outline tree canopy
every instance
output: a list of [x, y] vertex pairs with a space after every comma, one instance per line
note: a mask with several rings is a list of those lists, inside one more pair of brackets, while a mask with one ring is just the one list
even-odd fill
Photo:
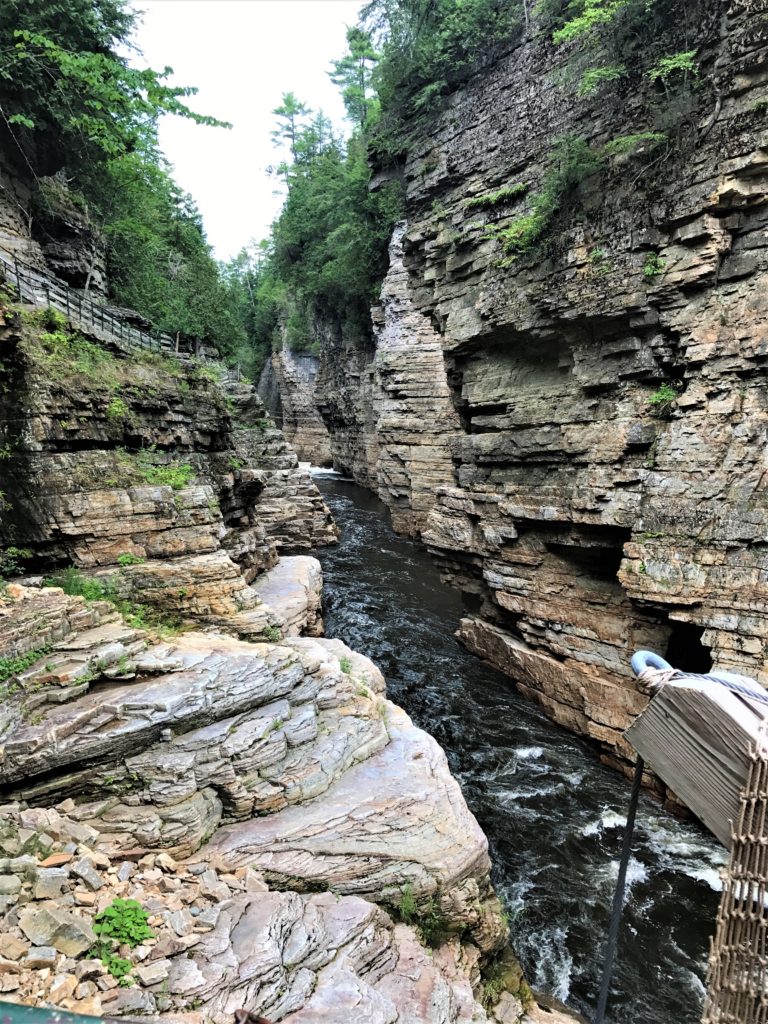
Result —
[[[36, 213], [44, 226], [74, 206], [86, 217], [96, 235], [106, 242], [111, 298], [148, 316], [161, 328], [210, 339], [231, 356], [245, 343], [245, 331], [229, 281], [212, 257], [194, 201], [175, 184], [157, 145], [158, 119], [166, 113], [189, 118], [202, 125], [224, 126], [218, 119], [194, 112], [185, 102], [197, 90], [169, 84], [172, 69], [155, 70], [132, 67], [127, 58], [136, 17], [125, 0], [7, 0], [0, 7], [0, 129], [12, 160], [37, 182]], [[56, 173], [55, 182], [44, 177]]]
[[136, 17], [124, 0], [7, 0], [0, 8], [0, 111], [4, 123], [31, 168], [50, 174], [65, 163], [72, 169], [136, 151], [155, 151], [157, 118], [166, 112], [190, 118], [203, 125], [221, 125], [217, 119], [194, 112], [183, 100], [195, 94], [195, 88], [168, 85], [172, 69], [156, 70], [135, 68], [118, 51], [127, 47]]

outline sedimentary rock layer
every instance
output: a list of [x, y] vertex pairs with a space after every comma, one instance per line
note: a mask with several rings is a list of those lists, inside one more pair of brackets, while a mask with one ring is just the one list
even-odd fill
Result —
[[[5, 355], [1, 372], [10, 400], [4, 404], [0, 422], [6, 454], [0, 465], [0, 489], [5, 495], [0, 512], [0, 544], [27, 550], [27, 567], [49, 570], [70, 564], [93, 575], [118, 593], [184, 616], [227, 625], [250, 637], [281, 622], [266, 613], [252, 582], [277, 562], [280, 552], [298, 552], [335, 541], [338, 532], [312, 479], [269, 418], [252, 386], [220, 379], [221, 369], [190, 365], [150, 354], [127, 357], [82, 339], [69, 340], [71, 361], [63, 364], [44, 329], [43, 311], [25, 311], [2, 328]], [[320, 575], [302, 562], [311, 614], [305, 625], [314, 629], [320, 601]], [[78, 346], [91, 361], [86, 370], [78, 367]]]
[[289, 443], [296, 452], [300, 460], [322, 467], [331, 466], [332, 460], [329, 432], [319, 411], [316, 390], [316, 380], [319, 362], [315, 356], [302, 353], [295, 354], [285, 346], [268, 360], [259, 383], [259, 393]]
[[[506, 57], [454, 95], [407, 158], [407, 228], [396, 233], [382, 308], [374, 310], [376, 351], [336, 340], [324, 348], [321, 378], [335, 459], [390, 504], [396, 528], [420, 533], [440, 560], [446, 578], [465, 593], [469, 614], [459, 633], [471, 648], [512, 674], [559, 722], [600, 742], [608, 754], [624, 753], [620, 734], [643, 705], [628, 666], [634, 648], [651, 647], [684, 669], [707, 670], [712, 663], [768, 681], [763, 639], [766, 631], [766, 333], [768, 329], [768, 136], [765, 125], [767, 37], [764, 3], [698, 1], [689, 13], [701, 82], [692, 114], [673, 144], [650, 150], [641, 137], [666, 100], [643, 79], [592, 98], [577, 97], [564, 74], [570, 53], [534, 31]], [[548, 169], [553, 139], [580, 136], [597, 154], [608, 140], [628, 140], [621, 155], [603, 155], [603, 169], [565, 197], [541, 245], [511, 261], [492, 233], [526, 212]], [[681, 49], [674, 24], [659, 48]]]
[[[68, 597], [60, 589], [10, 586], [0, 598], [0, 656], [28, 653], [30, 663], [7, 686], [0, 719], [0, 954], [0, 989], [6, 997], [98, 1014], [162, 1013], [162, 1019], [225, 1024], [240, 1007], [292, 1022], [337, 1021], [350, 1011], [374, 1023], [518, 1022], [524, 1013], [521, 1001], [507, 991], [490, 1017], [479, 1003], [481, 962], [504, 946], [508, 933], [490, 884], [487, 842], [466, 806], [439, 747], [384, 696], [384, 679], [372, 663], [337, 640], [297, 638], [252, 645], [222, 634], [189, 632], [162, 641], [127, 625], [109, 604]], [[137, 948], [120, 947], [130, 964], [133, 987], [121, 990], [97, 948], [97, 916], [117, 898], [136, 900], [149, 917], [150, 932]], [[428, 927], [436, 948], [429, 952], [422, 941]], [[387, 909], [413, 923], [395, 923]]]

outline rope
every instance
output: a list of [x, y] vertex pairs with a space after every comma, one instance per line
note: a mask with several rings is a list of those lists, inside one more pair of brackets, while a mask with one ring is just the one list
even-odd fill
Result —
[[757, 703], [768, 704], [768, 693], [761, 688], [759, 689], [745, 677], [743, 683], [739, 682], [740, 677], [719, 675], [714, 673], [706, 674], [691, 673], [671, 668], [659, 669], [647, 667], [638, 674], [638, 681], [642, 692], [654, 695], [666, 684], [676, 679], [685, 680], [689, 679], [709, 683], [716, 683], [737, 694]]
[[606, 1010], [618, 941], [618, 935], [625, 894], [627, 872], [631, 853], [631, 849], [644, 765], [643, 759], [638, 755], [636, 762], [624, 836], [606, 946], [601, 985], [594, 1024], [603, 1024]]

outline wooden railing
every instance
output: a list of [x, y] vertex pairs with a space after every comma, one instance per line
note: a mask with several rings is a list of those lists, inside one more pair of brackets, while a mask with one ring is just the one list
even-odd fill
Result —
[[192, 354], [204, 358], [201, 342], [184, 339], [182, 352], [171, 334], [157, 330], [144, 330], [109, 312], [105, 308], [54, 276], [25, 264], [12, 254], [0, 250], [0, 267], [7, 281], [17, 289], [21, 300], [37, 306], [52, 307], [65, 315], [72, 326], [87, 333], [99, 335], [125, 349], [144, 349], [188, 360]]

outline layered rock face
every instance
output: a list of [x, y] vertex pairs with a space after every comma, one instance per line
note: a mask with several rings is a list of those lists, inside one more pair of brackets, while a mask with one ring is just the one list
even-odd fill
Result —
[[307, 354], [295, 354], [285, 346], [268, 360], [259, 383], [259, 394], [289, 443], [296, 452], [300, 460], [322, 467], [330, 466], [332, 462], [330, 439], [327, 428], [319, 412], [316, 385], [318, 358]]
[[[3, 545], [29, 550], [29, 565], [47, 569], [72, 563], [122, 594], [185, 616], [224, 624], [248, 637], [286, 624], [278, 608], [273, 615], [252, 583], [277, 563], [280, 553], [296, 553], [335, 541], [337, 532], [321, 496], [250, 385], [220, 382], [215, 371], [148, 354], [126, 357], [84, 339], [72, 341], [72, 360], [64, 363], [56, 354], [58, 333], [42, 331], [36, 312], [11, 317], [3, 331], [3, 384], [9, 396], [0, 419], [6, 454], [0, 466], [0, 487], [5, 496], [1, 516]], [[318, 628], [321, 581], [316, 561], [307, 558], [285, 562], [281, 598], [289, 603], [305, 592], [305, 626]]]
[[16, 142], [9, 137], [4, 125], [0, 125], [0, 250], [6, 259], [11, 258], [44, 272], [52, 272], [77, 289], [87, 287], [89, 296], [98, 300], [106, 296], [106, 260], [104, 240], [89, 219], [70, 197], [64, 177], [43, 177], [32, 183], [28, 167], [18, 155]]
[[[392, 265], [376, 320], [376, 352], [348, 351], [339, 343], [326, 346], [322, 379], [335, 459], [390, 504], [396, 528], [420, 533], [440, 560], [446, 577], [466, 594], [470, 614], [460, 628], [467, 645], [508, 672], [562, 724], [601, 742], [607, 754], [624, 753], [620, 734], [645, 703], [631, 677], [628, 658], [638, 646], [654, 649], [682, 668], [706, 671], [712, 663], [766, 680], [765, 498], [768, 152], [765, 115], [767, 42], [764, 3], [700, 1], [691, 17], [702, 84], [693, 127], [676, 148], [647, 151], [636, 140], [564, 202], [541, 247], [510, 262], [488, 228], [504, 227], [523, 212], [546, 173], [552, 140], [571, 132], [593, 146], [648, 130], [648, 81], [626, 92], [581, 99], [561, 85], [568, 54], [536, 35], [452, 98], [427, 138], [408, 156], [408, 229], [394, 238]], [[672, 26], [667, 50], [681, 49]]]
[[427, 315], [415, 308], [409, 289], [408, 276], [403, 260], [404, 225], [396, 228], [390, 247], [390, 267], [381, 292], [381, 305], [373, 310], [375, 350], [371, 353], [353, 346], [349, 341], [326, 331], [323, 366], [318, 382], [323, 414], [330, 426], [334, 464], [352, 473], [357, 481], [375, 490], [391, 509], [394, 527], [402, 532], [416, 534], [424, 528], [438, 487], [453, 478], [449, 439], [461, 429], [445, 374], [442, 341]]
[[[11, 653], [28, 661], [5, 687], [0, 726], [0, 793], [3, 825], [0, 836], [0, 988], [4, 998], [110, 1015], [160, 1012], [162, 1019], [225, 1024], [241, 1006], [276, 1021], [339, 1021], [350, 1011], [373, 1024], [517, 1021], [524, 1015], [521, 1001], [507, 991], [489, 1016], [479, 1003], [481, 962], [505, 943], [507, 932], [489, 882], [487, 843], [449, 772], [444, 754], [384, 696], [384, 679], [372, 663], [335, 640], [296, 638], [276, 644], [249, 644], [217, 632], [188, 633], [162, 640], [126, 624], [108, 603], [68, 597], [58, 588], [31, 589], [12, 584], [0, 598], [0, 659]], [[96, 947], [99, 915], [117, 899], [136, 900], [148, 917], [149, 935], [119, 951], [129, 960], [131, 987], [121, 989]], [[399, 907], [400, 916], [430, 928], [437, 948], [428, 952], [415, 926], [392, 920]]]
[[[320, 640], [322, 577], [318, 560], [301, 552], [338, 536], [319, 493], [250, 385], [221, 380], [216, 369], [149, 356], [127, 356], [69, 331], [43, 310], [6, 316], [2, 383], [9, 396], [2, 418], [3, 559], [21, 558], [40, 573], [65, 566], [64, 586], [88, 586], [85, 600], [35, 577], [0, 588], [0, 992], [5, 1000], [112, 1016], [159, 1014], [160, 1020], [228, 1024], [242, 1006], [271, 1020], [336, 1022], [352, 1013], [376, 1024], [405, 1020], [420, 1024], [518, 1024], [530, 995], [508, 950], [503, 954], [508, 991], [484, 993], [482, 973], [504, 948], [509, 932], [490, 883], [487, 841], [468, 809], [438, 745], [386, 699], [384, 679], [374, 665], [336, 640]], [[104, 940], [102, 915], [129, 912], [147, 920], [140, 942]]]

